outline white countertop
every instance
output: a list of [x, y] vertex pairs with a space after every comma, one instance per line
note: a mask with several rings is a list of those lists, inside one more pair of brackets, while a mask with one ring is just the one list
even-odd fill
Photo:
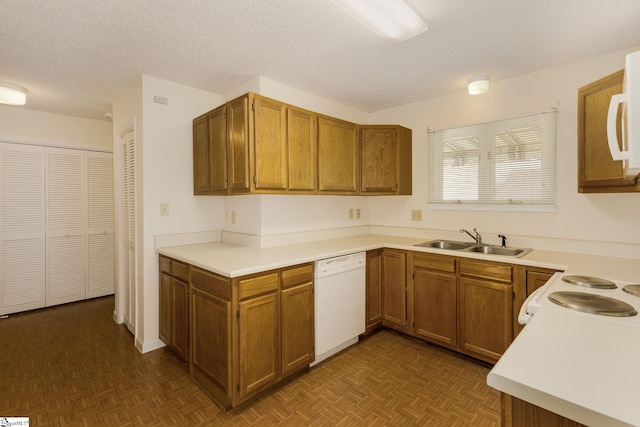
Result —
[[563, 310], [550, 306], [539, 309], [488, 375], [487, 380], [488, 385], [513, 396], [584, 424], [592, 426], [640, 426], [640, 371], [637, 367], [640, 353], [640, 330], [638, 326], [620, 323], [605, 317]]
[[[640, 329], [613, 323], [599, 317], [544, 308], [539, 311], [512, 344], [488, 376], [488, 384], [497, 389], [539, 406], [588, 425], [640, 425], [640, 409], [635, 405], [640, 402], [640, 371], [637, 367], [637, 361], [640, 357]], [[221, 242], [159, 248], [159, 253], [191, 264], [227, 277], [235, 277], [341, 255], [384, 247], [442, 254], [562, 270], [568, 273], [590, 275], [617, 281], [640, 282], [640, 262], [634, 259], [599, 256], [562, 252], [535, 250], [520, 258], [418, 247], [414, 245], [431, 239], [366, 234], [357, 236], [266, 248], [257, 248]]]
[[418, 247], [414, 245], [431, 239], [369, 234], [266, 248], [258, 248], [223, 242], [218, 242], [158, 248], [159, 253], [191, 264], [227, 277], [235, 277], [351, 253], [370, 250], [384, 247], [465, 257], [555, 269], [607, 278], [613, 280], [640, 281], [640, 263], [631, 259], [598, 256], [561, 252], [534, 250], [521, 258]]

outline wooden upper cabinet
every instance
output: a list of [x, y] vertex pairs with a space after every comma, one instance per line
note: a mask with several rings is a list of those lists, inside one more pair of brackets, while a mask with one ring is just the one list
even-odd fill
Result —
[[[625, 179], [622, 161], [614, 161], [609, 151], [607, 135], [607, 118], [610, 101], [613, 95], [622, 93], [623, 89], [624, 69], [592, 83], [579, 89], [578, 94], [578, 191], [585, 193], [632, 192], [640, 191], [640, 184], [637, 177], [632, 179]], [[621, 129], [621, 114], [619, 110], [617, 131], [620, 141]]]
[[225, 104], [195, 119], [193, 125], [194, 187], [194, 194], [225, 194], [227, 190], [227, 173], [228, 167], [227, 144], [227, 122], [226, 117], [227, 105]]
[[317, 129], [316, 123], [318, 118], [314, 113], [297, 108], [288, 106], [287, 111], [288, 182], [288, 190], [314, 191], [316, 187]]
[[326, 193], [331, 194], [397, 195], [411, 194], [411, 130], [397, 125], [378, 125], [364, 126], [361, 140], [359, 126], [353, 123], [321, 115], [252, 93], [248, 93], [194, 119], [193, 125], [194, 195], [210, 194], [215, 195], [251, 193], [306, 194]]
[[322, 116], [318, 117], [318, 190], [323, 192], [356, 193], [358, 189], [358, 126], [352, 123], [327, 117]]
[[361, 162], [361, 192], [366, 193], [398, 194], [407, 195], [412, 193], [412, 131], [401, 126], [367, 125], [360, 128]]
[[283, 103], [253, 94], [252, 98], [253, 126], [253, 139], [250, 145], [253, 149], [254, 171], [253, 183], [255, 189], [285, 190], [287, 186], [287, 151], [286, 128], [286, 111]]
[[229, 102], [227, 108], [227, 135], [229, 155], [229, 168], [228, 172], [229, 184], [229, 189], [231, 193], [238, 193], [249, 192], [250, 188], [249, 153], [249, 113], [248, 108], [250, 96], [246, 95]]

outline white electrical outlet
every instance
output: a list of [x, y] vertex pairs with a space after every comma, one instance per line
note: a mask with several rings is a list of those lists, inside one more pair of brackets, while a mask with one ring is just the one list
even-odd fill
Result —
[[169, 204], [167, 203], [161, 203], [160, 206], [160, 216], [169, 216]]
[[422, 221], [422, 210], [412, 210], [411, 213], [411, 220], [414, 221]]
[[356, 213], [355, 215], [356, 219], [360, 219], [361, 217], [361, 212], [360, 208], [358, 208], [356, 209]]
[[351, 208], [349, 210], [349, 218], [350, 220], [354, 218], [354, 210], [355, 209]]

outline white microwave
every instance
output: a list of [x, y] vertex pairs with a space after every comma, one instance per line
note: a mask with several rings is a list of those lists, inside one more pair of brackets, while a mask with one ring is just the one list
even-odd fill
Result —
[[[607, 129], [608, 144], [613, 160], [623, 160], [624, 171], [626, 178], [632, 178], [640, 174], [640, 50], [626, 55], [623, 93], [612, 96], [608, 112]], [[620, 107], [622, 108], [622, 144], [619, 144], [616, 129], [617, 114]]]

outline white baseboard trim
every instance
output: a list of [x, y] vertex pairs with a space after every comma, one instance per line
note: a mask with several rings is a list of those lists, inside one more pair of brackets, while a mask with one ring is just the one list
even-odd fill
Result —
[[155, 340], [151, 342], [143, 343], [137, 339], [136, 340], [136, 347], [142, 354], [167, 346], [164, 342], [159, 339]]

